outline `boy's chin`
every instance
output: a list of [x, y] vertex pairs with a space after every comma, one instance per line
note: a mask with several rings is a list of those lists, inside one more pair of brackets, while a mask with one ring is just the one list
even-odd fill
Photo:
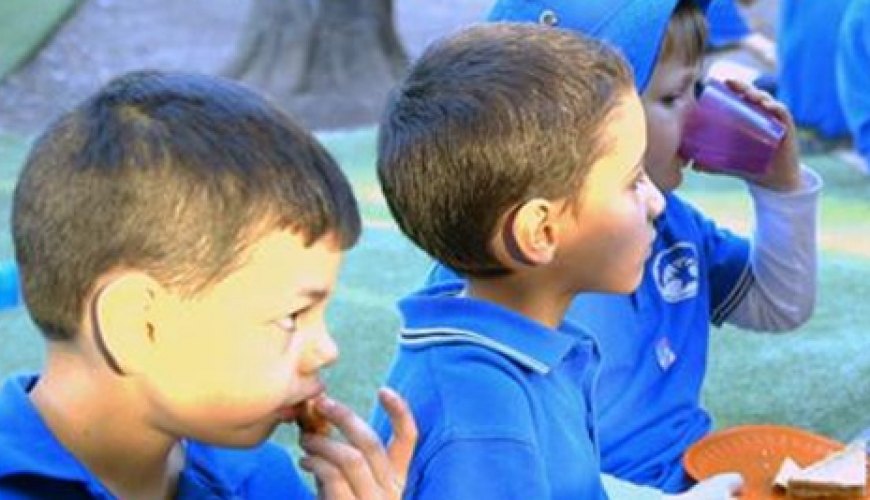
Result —
[[269, 423], [264, 423], [236, 428], [210, 432], [206, 434], [198, 436], [192, 436], [194, 440], [209, 444], [214, 446], [230, 448], [249, 448], [258, 446], [268, 439], [282, 422], [276, 421]]
[[677, 164], [675, 163], [665, 172], [660, 173], [653, 181], [657, 188], [663, 193], [668, 193], [675, 190], [681, 186], [684, 180], [685, 168], [683, 164]]

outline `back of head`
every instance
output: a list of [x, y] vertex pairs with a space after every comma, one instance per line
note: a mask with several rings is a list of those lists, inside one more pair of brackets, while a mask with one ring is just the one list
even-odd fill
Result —
[[[649, 82], [662, 49], [672, 16], [680, 4], [688, 4], [699, 12], [706, 10], [711, 0], [496, 0], [488, 16], [489, 21], [503, 21], [546, 24], [577, 32], [607, 42], [620, 49], [634, 69], [636, 87], [641, 91], [645, 90]], [[703, 40], [698, 50], [703, 50]]]
[[502, 275], [507, 271], [491, 253], [490, 243], [500, 219], [509, 209], [535, 197], [558, 199], [576, 194], [591, 165], [604, 151], [598, 136], [611, 109], [625, 92], [633, 91], [631, 71], [617, 53], [601, 43], [562, 30], [528, 24], [494, 23], [469, 28], [429, 46], [391, 96], [381, 121], [378, 144], [378, 173], [389, 207], [402, 230], [424, 251], [457, 271], [472, 276]]
[[15, 188], [12, 219], [16, 258], [20, 267], [24, 297], [33, 320], [49, 339], [70, 339], [78, 329], [86, 301], [101, 274], [121, 269], [143, 270], [165, 285], [185, 294], [195, 293], [232, 272], [244, 249], [258, 237], [280, 228], [300, 232], [309, 243], [328, 233], [336, 234], [343, 248], [352, 245], [360, 233], [360, 219], [350, 186], [329, 154], [309, 134], [252, 91], [230, 81], [197, 75], [138, 71], [118, 78], [56, 121], [35, 142]]

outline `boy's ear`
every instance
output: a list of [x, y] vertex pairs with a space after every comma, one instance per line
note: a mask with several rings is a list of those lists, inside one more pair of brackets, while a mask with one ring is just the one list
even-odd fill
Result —
[[551, 201], [541, 198], [535, 198], [524, 203], [516, 208], [505, 218], [502, 229], [502, 235], [504, 248], [508, 256], [514, 263], [529, 266], [538, 266], [550, 263], [555, 256], [558, 242], [558, 234], [555, 216], [558, 209]]
[[152, 314], [157, 295], [162, 292], [162, 286], [148, 275], [140, 272], [124, 272], [113, 277], [97, 292], [92, 300], [91, 311], [91, 319], [92, 335], [110, 367], [120, 374], [138, 373], [150, 351], [153, 338]]

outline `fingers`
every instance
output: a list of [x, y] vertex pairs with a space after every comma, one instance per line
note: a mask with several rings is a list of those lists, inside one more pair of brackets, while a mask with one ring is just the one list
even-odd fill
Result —
[[745, 82], [734, 80], [728, 80], [724, 83], [730, 88], [741, 95], [746, 100], [760, 106], [771, 113], [781, 122], [790, 128], [793, 127], [791, 114], [786, 106], [782, 103], [774, 98], [771, 94]]
[[332, 500], [349, 499], [354, 499], [353, 492], [345, 480], [340, 470], [328, 461], [314, 455], [310, 455], [304, 457], [299, 460], [299, 465], [301, 469], [315, 476], [316, 486], [319, 499], [328, 499]]
[[382, 388], [379, 392], [379, 399], [390, 419], [393, 431], [393, 436], [388, 448], [388, 453], [393, 472], [403, 485], [413, 454], [418, 436], [417, 428], [412, 414], [403, 399], [390, 388]]
[[300, 445], [307, 454], [300, 462], [300, 467], [314, 474], [318, 481], [319, 491], [325, 498], [388, 499], [400, 499], [404, 488], [404, 482], [417, 437], [416, 425], [404, 401], [394, 392], [387, 390], [378, 395], [397, 431], [389, 452], [383, 447], [379, 438], [366, 422], [345, 405], [328, 397], [317, 400], [317, 408], [341, 433], [348, 442], [344, 443], [320, 435], [305, 434], [300, 437]]
[[730, 88], [740, 94], [744, 99], [757, 105], [768, 111], [778, 120], [786, 126], [789, 135], [793, 135], [793, 131], [795, 127], [791, 113], [786, 105], [776, 99], [770, 94], [748, 83], [735, 80], [727, 80], [726, 83]]
[[[338, 470], [342, 479], [357, 498], [380, 498], [381, 481], [376, 478], [386, 475], [382, 470], [389, 467], [385, 452], [378, 437], [368, 425], [347, 406], [327, 396], [317, 400], [317, 408], [341, 433], [348, 442], [343, 443], [321, 436], [306, 434], [301, 437], [300, 444], [305, 452], [312, 456], [325, 461]], [[339, 482], [333, 475], [318, 477], [328, 488], [337, 489], [334, 485]], [[321, 466], [320, 471], [326, 471], [325, 467]]]
[[797, 129], [791, 114], [785, 105], [775, 99], [768, 93], [746, 83], [727, 79], [726, 84], [745, 99], [756, 104], [771, 113], [786, 129], [785, 135], [771, 163], [771, 167], [766, 175], [747, 178], [757, 185], [773, 190], [784, 192], [789, 192], [799, 189], [802, 184], [800, 172], [799, 152], [797, 142]]

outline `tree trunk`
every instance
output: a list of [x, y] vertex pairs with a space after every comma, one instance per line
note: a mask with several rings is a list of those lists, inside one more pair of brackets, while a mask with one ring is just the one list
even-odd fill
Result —
[[392, 0], [253, 0], [240, 47], [234, 60], [227, 70], [227, 74], [249, 84], [265, 93], [311, 128], [334, 128], [374, 123], [379, 115], [388, 91], [406, 68], [407, 58], [394, 26]]

